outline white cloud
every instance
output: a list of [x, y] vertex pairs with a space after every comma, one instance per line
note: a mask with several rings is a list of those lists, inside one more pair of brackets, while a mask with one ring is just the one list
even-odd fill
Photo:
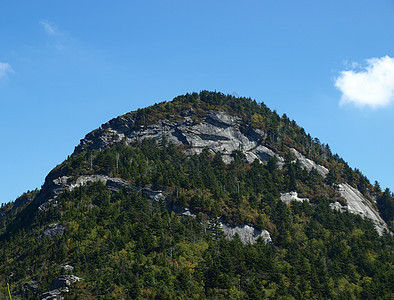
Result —
[[336, 80], [335, 85], [342, 93], [340, 104], [342, 105], [350, 103], [361, 107], [368, 106], [375, 108], [387, 106], [394, 101], [394, 58], [385, 55], [384, 57], [367, 59], [367, 66], [360, 69], [360, 65], [356, 63], [352, 65], [353, 70], [342, 71]]
[[40, 21], [40, 23], [43, 27], [46, 33], [50, 35], [56, 35], [58, 33], [57, 28], [56, 26], [51, 24], [47, 21]]
[[0, 79], [7, 76], [7, 74], [11, 73], [15, 73], [14, 72], [10, 64], [6, 63], [0, 62]]

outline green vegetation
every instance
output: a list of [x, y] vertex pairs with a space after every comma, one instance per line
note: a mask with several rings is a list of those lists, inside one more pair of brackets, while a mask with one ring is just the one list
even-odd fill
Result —
[[[0, 292], [7, 296], [7, 283], [11, 284], [11, 294], [27, 299], [35, 299], [42, 293], [50, 289], [50, 284], [61, 274], [72, 273], [84, 279], [73, 286], [66, 296], [70, 299], [183, 299], [187, 298], [232, 299], [392, 299], [394, 276], [393, 238], [390, 234], [378, 235], [371, 222], [356, 215], [330, 210], [329, 202], [344, 201], [335, 191], [333, 184], [345, 181], [357, 187], [368, 197], [376, 197], [378, 206], [386, 220], [392, 220], [393, 195], [389, 190], [381, 191], [377, 182], [373, 187], [360, 172], [352, 169], [336, 155], [332, 155], [327, 145], [321, 145], [285, 116], [281, 118], [263, 105], [249, 99], [240, 99], [216, 93], [204, 92], [177, 97], [171, 103], [163, 103], [126, 115], [135, 118], [135, 127], [145, 126], [164, 118], [179, 118], [177, 111], [194, 108], [195, 123], [201, 121], [207, 109], [225, 110], [244, 119], [246, 126], [258, 127], [268, 132], [267, 142], [287, 159], [281, 170], [274, 158], [264, 164], [257, 161], [247, 164], [241, 151], [232, 152], [233, 160], [230, 164], [224, 164], [220, 154], [213, 155], [207, 150], [198, 155], [186, 156], [183, 147], [163, 141], [159, 144], [153, 140], [137, 141], [131, 145], [119, 144], [100, 151], [93, 150], [76, 153], [52, 171], [49, 177], [54, 174], [76, 178], [82, 175], [102, 174], [123, 179], [130, 185], [117, 191], [109, 190], [102, 182], [92, 182], [63, 193], [56, 199], [58, 204], [46, 211], [37, 211], [40, 191], [28, 192], [21, 201], [4, 205], [0, 211]], [[268, 245], [261, 239], [254, 245], [244, 245], [237, 237], [230, 241], [223, 237], [216, 220], [235, 225], [247, 223], [270, 232], [274, 244]], [[325, 180], [314, 170], [309, 172], [293, 161], [288, 146], [294, 147], [309, 157], [330, 168], [330, 173]], [[303, 197], [308, 197], [311, 202], [285, 204], [279, 199], [280, 193], [295, 190]], [[141, 192], [141, 187], [164, 191], [169, 200], [152, 201]], [[64, 233], [51, 238], [42, 234], [54, 222], [66, 227]], [[181, 216], [167, 208], [172, 207], [188, 207], [196, 214], [196, 218]], [[36, 280], [41, 284], [36, 292], [20, 289], [28, 280]], [[72, 272], [59, 266], [67, 263], [75, 267]]]

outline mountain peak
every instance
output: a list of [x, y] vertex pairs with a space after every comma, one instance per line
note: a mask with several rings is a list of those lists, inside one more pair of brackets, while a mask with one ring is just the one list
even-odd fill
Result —
[[[315, 170], [324, 180], [329, 173], [329, 168], [336, 170], [337, 166], [336, 157], [331, 154], [328, 145], [322, 145], [318, 139], [313, 139], [299, 126], [285, 115], [280, 118], [277, 114], [269, 109], [262, 103], [258, 103], [252, 99], [236, 97], [216, 92], [203, 91], [176, 97], [171, 102], [164, 102], [117, 117], [104, 124], [98, 129], [88, 134], [75, 149], [75, 153], [94, 150], [98, 151], [118, 145], [130, 145], [137, 141], [151, 139], [160, 143], [164, 141], [172, 143], [177, 146], [182, 146], [183, 152], [187, 155], [201, 154], [205, 150], [212, 155], [219, 154], [225, 163], [233, 161], [235, 152], [241, 152], [245, 162], [251, 164], [255, 161], [265, 164], [274, 157], [280, 169], [287, 162], [298, 162], [302, 168], [309, 171]], [[363, 195], [356, 189], [358, 193], [356, 198], [351, 186], [346, 182], [346, 178], [341, 178], [337, 176], [338, 184], [343, 183], [337, 193], [358, 208], [349, 207], [349, 211], [371, 219], [380, 234], [387, 228], [384, 220], [380, 217], [373, 199]]]
[[[182, 287], [181, 298], [201, 293], [207, 297], [215, 292], [226, 296], [232, 288], [212, 281], [215, 268], [211, 263], [219, 260], [229, 282], [248, 276], [242, 269], [250, 256], [254, 261], [247, 268], [257, 278], [267, 278], [264, 295], [269, 295], [269, 288], [276, 279], [262, 267], [255, 270], [253, 266], [263, 257], [270, 257], [262, 266], [272, 264], [278, 270], [291, 263], [297, 272], [295, 257], [313, 262], [319, 266], [310, 271], [319, 270], [338, 287], [341, 283], [336, 274], [345, 274], [348, 269], [336, 272], [337, 254], [347, 244], [356, 249], [370, 245], [365, 251], [386, 257], [388, 248], [366, 243], [365, 239], [388, 245], [392, 237], [390, 230], [392, 195], [374, 186], [357, 170], [353, 170], [337, 155], [332, 154], [328, 145], [321, 144], [285, 115], [280, 117], [265, 106], [247, 98], [240, 98], [215, 92], [204, 91], [176, 97], [173, 101], [161, 103], [116, 117], [86, 135], [69, 158], [49, 173], [41, 190], [29, 193], [0, 209], [0, 241], [1, 269], [14, 279], [13, 288], [21, 295], [31, 297], [39, 292], [43, 298], [60, 294], [80, 295], [84, 289], [91, 296], [108, 295], [108, 291], [102, 291], [95, 284], [116, 276], [118, 298], [129, 296], [147, 298], [151, 293], [162, 294], [157, 285], [146, 279], [140, 279], [137, 275], [153, 277], [147, 270], [161, 268], [172, 276], [157, 275], [158, 282], [167, 282], [165, 289]], [[366, 269], [361, 265], [351, 284], [363, 286], [365, 281], [357, 281]], [[351, 261], [349, 268], [362, 261], [360, 250]], [[171, 278], [190, 279], [188, 284], [175, 283]], [[339, 287], [331, 291], [333, 298], [342, 296]], [[23, 271], [30, 267], [33, 260], [40, 262], [27, 274]], [[231, 265], [227, 257], [233, 257], [240, 269]], [[374, 272], [370, 276], [381, 282], [379, 272]], [[324, 297], [319, 291], [315, 291], [314, 298]], [[141, 287], [128, 285], [141, 280]], [[284, 285], [280, 288], [290, 294], [291, 290]], [[290, 280], [291, 274], [284, 271], [283, 276]], [[384, 209], [384, 220], [377, 207]], [[388, 271], [388, 264], [378, 265]], [[326, 269], [319, 265], [321, 261], [327, 264]], [[37, 257], [31, 258], [29, 248]], [[66, 278], [79, 278], [72, 282]], [[252, 288], [246, 280], [244, 286]], [[149, 286], [149, 293], [143, 286]]]

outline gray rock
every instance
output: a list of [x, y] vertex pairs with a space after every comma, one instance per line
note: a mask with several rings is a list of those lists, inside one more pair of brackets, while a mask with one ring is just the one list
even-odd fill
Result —
[[54, 281], [49, 288], [52, 290], [58, 290], [63, 291], [67, 290], [67, 293], [69, 288], [69, 287], [79, 281], [83, 279], [74, 275], [61, 275], [56, 279]]
[[39, 286], [39, 282], [34, 280], [31, 280], [22, 285], [22, 291], [26, 292], [27, 291], [31, 291], [35, 293], [37, 292]]
[[[226, 238], [230, 240], [234, 238], [235, 234], [239, 234], [238, 235], [243, 244], [254, 244], [260, 236], [266, 243], [271, 244], [272, 242], [269, 232], [266, 230], [259, 230], [247, 224], [239, 226], [231, 226], [227, 224], [220, 221], [219, 223], [221, 229], [225, 235]], [[182, 216], [194, 218], [198, 217], [187, 208], [183, 208], [176, 206], [172, 208], [176, 213]], [[210, 223], [210, 221], [207, 222]]]
[[280, 199], [287, 204], [288, 204], [292, 201], [302, 202], [304, 201], [309, 202], [309, 199], [307, 198], [299, 198], [297, 192], [292, 191], [294, 192], [282, 193], [281, 194]]
[[202, 153], [203, 149], [207, 148], [213, 153], [221, 152], [224, 156], [223, 157], [224, 162], [228, 163], [233, 160], [229, 155], [235, 150], [242, 150], [250, 163], [257, 159], [264, 162], [274, 155], [278, 158], [279, 165], [283, 164], [283, 158], [276, 154], [273, 150], [261, 145], [261, 141], [266, 137], [263, 131], [249, 127], [246, 131], [240, 128], [242, 121], [239, 117], [232, 116], [224, 112], [209, 110], [206, 114], [205, 118], [199, 124], [193, 124], [192, 120], [189, 116], [190, 112], [183, 112], [184, 119], [172, 123], [166, 120], [161, 120], [156, 124], [145, 126], [137, 130], [130, 129], [134, 123], [132, 118], [121, 116], [104, 124], [102, 129], [94, 131], [88, 134], [75, 149], [75, 153], [89, 149], [101, 149], [109, 147], [117, 143], [122, 142], [130, 143], [137, 140], [146, 139], [155, 139], [159, 142], [164, 139], [178, 145], [184, 144], [190, 147], [185, 153], [189, 155]]
[[118, 191], [122, 188], [125, 187], [130, 186], [126, 181], [120, 178], [116, 178], [110, 177], [106, 175], [84, 175], [79, 177], [78, 177], [76, 181], [73, 183], [65, 183], [64, 187], [71, 191], [77, 187], [84, 185], [85, 185], [89, 182], [100, 182], [104, 183], [107, 187], [109, 189], [114, 191]]
[[57, 289], [54, 290], [53, 290], [43, 293], [40, 298], [42, 300], [63, 300], [64, 298], [65, 297], [61, 296], [62, 292], [64, 292]]
[[66, 263], [67, 264], [60, 265], [60, 267], [66, 270], [72, 271], [74, 268], [73, 266]]
[[50, 180], [48, 179], [49, 175], [48, 176], [45, 183], [41, 191], [34, 201], [42, 204], [38, 208], [38, 210], [43, 212], [48, 211], [50, 207], [56, 207], [58, 204], [57, 197], [63, 192], [65, 188], [65, 184], [66, 184], [69, 177], [65, 176], [61, 176]]
[[180, 212], [178, 213], [181, 215], [193, 218], [196, 218], [197, 216], [196, 214], [189, 212], [191, 211], [187, 208], [186, 208]]
[[272, 240], [268, 231], [266, 230], [259, 230], [249, 225], [235, 226], [230, 226], [224, 223], [219, 223], [221, 224], [221, 228], [225, 235], [227, 239], [233, 239], [237, 233], [239, 237], [243, 244], [254, 244], [260, 236], [266, 243], [271, 244]]
[[101, 182], [105, 184], [109, 190], [118, 191], [122, 188], [131, 186], [128, 182], [120, 178], [116, 178], [110, 177], [106, 175], [82, 175], [75, 180], [67, 176], [63, 176], [53, 179], [49, 182], [48, 179], [44, 185], [43, 190], [39, 197], [39, 201], [43, 203], [38, 207], [39, 211], [48, 211], [50, 207], [55, 207], [59, 204], [57, 198], [63, 191], [67, 190], [71, 191], [80, 186], [85, 185], [89, 182]]
[[339, 203], [332, 206], [333, 209], [337, 209], [341, 211], [347, 209], [350, 213], [357, 214], [363, 217], [368, 218], [372, 220], [377, 231], [382, 236], [384, 229], [388, 229], [386, 224], [379, 214], [377, 210], [374, 206], [368, 199], [363, 196], [361, 192], [346, 183], [338, 184], [339, 191], [342, 197], [345, 198], [347, 202], [347, 206], [343, 206], [339, 207]]
[[343, 206], [337, 201], [333, 203], [329, 203], [331, 204], [329, 205], [331, 209], [341, 212], [345, 212], [347, 210], [347, 206]]
[[306, 169], [309, 171], [313, 169], [316, 169], [319, 174], [325, 178], [329, 171], [326, 167], [320, 165], [313, 161], [309, 159], [304, 156], [294, 148], [291, 148], [292, 153], [294, 154], [297, 160], [299, 160], [300, 164]]
[[148, 198], [149, 199], [154, 201], [155, 202], [166, 199], [166, 197], [161, 190], [155, 191], [148, 187], [145, 187], [141, 189], [142, 194]]
[[[49, 225], [49, 228], [48, 228], [43, 231], [43, 235], [47, 236], [48, 237], [53, 238], [57, 236], [58, 235], [63, 235], [65, 230], [65, 227], [57, 223], [53, 223]], [[39, 236], [42, 237], [42, 235]]]
[[65, 298], [61, 295], [70, 291], [70, 287], [77, 282], [83, 279], [74, 275], [61, 275], [56, 279], [54, 280], [50, 287], [51, 290], [42, 294], [41, 296], [41, 300], [57, 300], [63, 299]]

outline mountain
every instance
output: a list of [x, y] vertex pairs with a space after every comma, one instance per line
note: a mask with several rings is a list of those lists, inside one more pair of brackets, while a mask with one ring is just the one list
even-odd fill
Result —
[[256, 299], [264, 298], [283, 299], [315, 298], [328, 299], [370, 298], [390, 299], [393, 295], [393, 230], [394, 196], [388, 189], [382, 191], [377, 181], [373, 186], [359, 170], [350, 168], [346, 162], [285, 115], [281, 117], [263, 104], [247, 98], [239, 98], [214, 92], [203, 91], [176, 97], [170, 102], [165, 102], [131, 112], [113, 119], [86, 135], [69, 158], [50, 172], [40, 190], [30, 191], [0, 209], [0, 294], [8, 295], [7, 282], [14, 297], [48, 299], [136, 298], [141, 299], [207, 298]]

